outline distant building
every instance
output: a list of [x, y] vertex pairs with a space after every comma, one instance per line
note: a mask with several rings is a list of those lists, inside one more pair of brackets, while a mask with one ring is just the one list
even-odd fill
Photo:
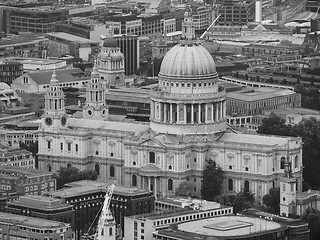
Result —
[[[53, 71], [49, 70], [50, 71], [39, 71], [27, 73], [24, 74], [12, 82], [12, 87], [17, 93], [18, 91], [27, 93], [31, 93], [46, 92], [49, 85], [50, 81]], [[85, 74], [84, 72], [77, 68], [71, 68], [69, 69], [64, 69], [56, 70], [57, 76], [61, 79], [60, 86], [63, 87], [67, 87], [84, 88], [86, 83], [89, 82], [89, 78]]]
[[[76, 239], [78, 239], [90, 225], [99, 211], [104, 200], [108, 184], [92, 181], [80, 181], [66, 184], [64, 189], [45, 194], [59, 199], [63, 202], [74, 205], [75, 211], [75, 219]], [[123, 218], [126, 216], [131, 216], [137, 214], [152, 212], [154, 208], [154, 197], [152, 193], [146, 190], [116, 186], [112, 198], [110, 207], [117, 224], [121, 224], [123, 230]], [[97, 167], [95, 170], [99, 173], [99, 169]], [[84, 211], [82, 206], [86, 206]]]
[[21, 99], [21, 105], [30, 109], [30, 111], [34, 112], [36, 116], [41, 116], [43, 112], [44, 106], [45, 108], [44, 93], [42, 92], [31, 93], [27, 93], [20, 91], [17, 92], [18, 95]]
[[218, 25], [241, 26], [245, 25], [249, 22], [253, 22], [254, 21], [255, 9], [255, 1], [245, 0], [246, 1], [234, 0], [218, 0], [217, 2], [216, 0], [217, 8], [217, 16], [221, 14], [221, 15], [218, 19]]
[[115, 35], [114, 37], [116, 40], [120, 48], [120, 52], [124, 55], [124, 61], [125, 75], [132, 75], [136, 73], [136, 71], [139, 67], [140, 56], [139, 49], [139, 40], [137, 36], [135, 35]]
[[222, 207], [214, 205], [206, 209], [202, 210], [201, 208], [197, 210], [187, 210], [183, 209], [177, 210], [173, 210], [165, 212], [156, 212], [144, 214], [137, 215], [129, 217], [125, 217], [125, 223], [124, 240], [130, 240], [133, 236], [137, 236], [137, 239], [152, 239], [153, 233], [158, 230], [167, 228], [173, 224], [177, 224], [185, 222], [191, 222], [195, 219], [205, 221], [213, 217], [217, 217], [217, 219], [221, 219], [219, 218], [226, 215], [233, 215], [233, 208], [226, 206]]
[[20, 196], [18, 200], [8, 202], [5, 208], [5, 212], [14, 214], [21, 215], [43, 219], [56, 221], [70, 224], [73, 231], [75, 231], [75, 211], [72, 204], [62, 203], [60, 199], [49, 197], [41, 196], [29, 195], [27, 196]]
[[73, 235], [71, 227], [69, 224], [67, 224], [55, 221], [47, 220], [25, 216], [18, 215], [14, 214], [0, 212], [0, 229], [1, 227], [0, 236], [1, 239], [63, 239], [73, 239]]
[[49, 44], [49, 40], [43, 36], [39, 36], [34, 34], [26, 33], [20, 33], [22, 34], [12, 36], [10, 35], [6, 37], [1, 39], [0, 44], [0, 57], [21, 57], [42, 58], [46, 58]]
[[64, 55], [71, 55], [77, 58], [80, 58], [85, 61], [91, 60], [96, 53], [98, 52], [99, 46], [100, 41], [94, 41], [63, 32], [55, 32], [53, 33], [48, 33], [46, 36], [50, 39], [48, 56], [53, 57], [60, 57]]
[[[24, 57], [7, 57], [6, 60], [19, 62], [23, 67], [23, 73], [24, 73], [32, 71], [36, 71], [41, 70], [41, 71], [46, 70], [50, 70], [66, 68], [67, 64], [65, 60], [56, 59], [40, 58], [34, 58], [28, 57], [30, 58]], [[18, 77], [22, 75], [21, 73]]]
[[24, 149], [15, 148], [11, 148], [2, 146], [0, 146], [0, 166], [6, 166], [19, 167], [31, 169], [35, 169], [35, 158], [32, 153]]
[[12, 81], [14, 80], [23, 74], [23, 67], [22, 63], [14, 61], [5, 61], [2, 63], [0, 63], [0, 82], [3, 82], [9, 85], [11, 85]]
[[16, 34], [20, 32], [30, 32], [43, 34], [44, 33], [54, 32], [54, 28], [56, 23], [63, 22], [67, 20], [69, 13], [68, 9], [57, 9], [53, 7], [49, 7], [43, 6], [45, 7], [27, 8], [13, 8], [7, 9], [7, 13], [8, 19], [6, 27], [8, 33], [12, 33]]

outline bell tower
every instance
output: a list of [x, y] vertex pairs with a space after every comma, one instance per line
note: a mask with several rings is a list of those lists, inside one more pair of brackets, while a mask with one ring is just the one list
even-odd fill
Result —
[[296, 177], [295, 179], [292, 175], [291, 163], [292, 164], [289, 160], [289, 155], [288, 153], [287, 158], [285, 164], [284, 176], [280, 178], [280, 215], [290, 216], [288, 215], [291, 214], [296, 214], [296, 198], [297, 190], [296, 188], [297, 184]]
[[182, 23], [182, 39], [187, 40], [191, 40], [195, 39], [195, 27], [193, 22], [192, 11], [191, 7], [192, 6], [188, 5], [185, 13], [184, 14], [184, 20]]
[[64, 107], [65, 102], [64, 93], [59, 83], [55, 70], [54, 70], [51, 78], [49, 88], [45, 96], [45, 111], [44, 115], [42, 119], [42, 126], [43, 126], [52, 130], [57, 130], [66, 127], [67, 121], [67, 116], [65, 113], [65, 105]]
[[100, 80], [100, 77], [95, 63], [93, 70], [91, 74], [91, 81], [87, 84], [86, 89], [86, 101], [85, 106], [83, 112], [83, 117], [86, 118], [91, 118], [99, 120], [106, 120], [108, 116], [108, 108], [106, 105], [105, 95], [106, 93], [106, 84], [105, 82]]

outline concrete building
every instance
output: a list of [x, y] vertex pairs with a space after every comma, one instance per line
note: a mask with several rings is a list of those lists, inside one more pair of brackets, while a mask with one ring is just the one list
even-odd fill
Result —
[[1, 106], [0, 107], [0, 111], [3, 112], [6, 108], [10, 107], [19, 106], [21, 101], [20, 97], [17, 95], [16, 91], [15, 91], [8, 85], [6, 83], [0, 82], [0, 102]]
[[76, 68], [71, 68], [69, 69], [62, 69], [51, 71], [53, 70], [45, 71], [38, 71], [26, 73], [21, 76], [12, 82], [12, 88], [18, 92], [33, 93], [46, 92], [49, 87], [50, 79], [54, 71], [58, 76], [61, 80], [60, 85], [62, 87], [68, 87], [83, 88], [87, 82], [88, 84], [89, 78], [80, 69]]
[[0, 64], [0, 82], [3, 82], [9, 85], [11, 85], [12, 81], [14, 80], [23, 74], [23, 64], [17, 61], [9, 61], [7, 59], [1, 63]]
[[136, 71], [139, 67], [140, 57], [139, 40], [137, 36], [135, 35], [113, 35], [116, 40], [120, 48], [120, 52], [124, 55], [124, 63], [125, 75], [132, 75], [136, 73]]
[[53, 7], [43, 6], [44, 7], [26, 8], [11, 8], [7, 9], [8, 20], [6, 27], [6, 32], [16, 34], [20, 32], [31, 32], [41, 34], [45, 33], [54, 32], [54, 28], [56, 23], [60, 23], [66, 21], [68, 17], [69, 13], [68, 9], [61, 9]]
[[48, 56], [53, 57], [60, 57], [64, 55], [71, 55], [77, 58], [81, 58], [82, 60], [87, 61], [91, 60], [97, 54], [99, 47], [99, 41], [95, 41], [70, 34], [61, 32], [50, 33], [46, 34], [46, 35], [50, 41], [49, 45], [49, 49]]
[[216, 0], [217, 8], [217, 15], [221, 14], [221, 15], [218, 20], [218, 24], [221, 25], [227, 25], [231, 26], [236, 25], [241, 26], [245, 25], [249, 22], [253, 22], [254, 21], [255, 13], [255, 2], [246, 0], [247, 1], [231, 0], [218, 0], [217, 2]]
[[7, 202], [5, 209], [5, 212], [8, 213], [26, 216], [42, 219], [50, 220], [70, 224], [72, 231], [75, 231], [75, 210], [73, 209], [73, 205], [64, 203], [62, 203], [60, 199], [50, 197], [42, 196], [29, 195], [27, 196], [20, 196], [18, 200]]
[[42, 58], [46, 58], [49, 44], [49, 40], [43, 36], [39, 36], [34, 34], [26, 33], [21, 33], [18, 35], [10, 35], [6, 37], [1, 39], [0, 44], [0, 57], [23, 57]]
[[203, 221], [212, 217], [217, 217], [218, 220], [220, 216], [231, 215], [233, 214], [233, 208], [228, 206], [222, 207], [214, 205], [206, 209], [194, 210], [171, 210], [171, 211], [146, 214], [137, 215], [130, 217], [125, 217], [125, 225], [124, 240], [132, 239], [132, 235], [138, 239], [152, 239], [154, 235], [152, 234], [156, 231], [167, 228], [173, 224], [177, 225], [186, 222], [191, 222], [196, 219], [198, 220], [203, 219]]
[[14, 214], [0, 212], [0, 229], [1, 227], [0, 236], [1, 239], [11, 239], [15, 238], [26, 239], [39, 239], [43, 240], [48, 239], [73, 239], [73, 233], [70, 225], [63, 223], [55, 221], [47, 220], [25, 216], [18, 215]]
[[[155, 196], [173, 196], [179, 184], [190, 177], [196, 179], [194, 193], [200, 196], [202, 172], [206, 165], [206, 159], [215, 160], [225, 173], [223, 182], [222, 193], [238, 192], [242, 189], [253, 192], [257, 201], [261, 203], [263, 196], [268, 193], [270, 188], [279, 185], [278, 177], [284, 170], [281, 166], [282, 157], [289, 155], [291, 160], [297, 156], [299, 163], [293, 167], [294, 174], [299, 180], [297, 191], [301, 192], [302, 180], [302, 145], [301, 138], [243, 134], [237, 133], [229, 129], [226, 122], [226, 92], [218, 87], [218, 76], [212, 56], [201, 44], [193, 40], [192, 24], [187, 24], [182, 35], [186, 38], [167, 52], [163, 60], [158, 78], [158, 86], [150, 92], [150, 123], [128, 123], [108, 120], [104, 96], [107, 89], [99, 86], [106, 86], [106, 82], [96, 72], [92, 73], [90, 84], [86, 90], [86, 101], [83, 111], [85, 115], [80, 119], [66, 115], [64, 107], [64, 98], [58, 76], [53, 73], [45, 99], [46, 107], [38, 133], [39, 143], [39, 168], [56, 171], [62, 166], [72, 166], [81, 169], [93, 170], [99, 166], [99, 179], [103, 182], [115, 182], [128, 188], [134, 183], [138, 187], [154, 192]], [[186, 13], [184, 22], [189, 23], [192, 17]], [[64, 146], [62, 151], [60, 145]]]

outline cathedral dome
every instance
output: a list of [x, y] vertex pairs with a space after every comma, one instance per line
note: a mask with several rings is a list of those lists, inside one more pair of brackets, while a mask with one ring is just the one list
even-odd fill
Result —
[[111, 48], [118, 47], [118, 44], [115, 38], [111, 37], [107, 37], [105, 40], [104, 38], [103, 47]]
[[191, 44], [185, 43], [180, 43], [175, 46], [170, 50], [168, 52], [163, 59], [160, 69], [159, 76], [173, 78], [177, 77], [188, 78], [211, 77], [216, 77], [217, 75], [215, 63], [212, 57], [208, 51], [201, 45], [196, 43]]

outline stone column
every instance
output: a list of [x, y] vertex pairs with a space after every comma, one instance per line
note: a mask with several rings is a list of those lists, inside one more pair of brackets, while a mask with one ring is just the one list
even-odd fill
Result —
[[148, 181], [148, 190], [151, 191], [151, 181], [150, 177], [147, 177]]
[[205, 123], [209, 122], [208, 121], [208, 106], [209, 105], [205, 104]]
[[227, 109], [226, 105], [226, 101], [224, 101], [223, 104], [224, 104], [224, 108], [223, 117], [226, 118], [226, 109]]
[[167, 122], [167, 103], [164, 103], [164, 122]]
[[194, 104], [191, 104], [191, 124], [194, 124]]
[[223, 119], [223, 104], [224, 103], [220, 102], [220, 119]]
[[187, 106], [188, 105], [184, 104], [184, 123], [187, 124]]
[[180, 115], [179, 104], [176, 104], [176, 108], [177, 116], [176, 114], [177, 118], [177, 122], [176, 120], [177, 124], [180, 120]]
[[216, 123], [219, 119], [219, 109], [218, 105], [219, 107], [218, 103], [215, 103], [216, 111], [216, 117], [215, 115], [216, 119]]
[[163, 121], [162, 120], [162, 109], [163, 103], [159, 102], [159, 122]]
[[141, 176], [142, 184], [142, 189], [145, 189], [145, 180], [143, 176]]
[[154, 196], [156, 200], [157, 198], [157, 177], [154, 177]]
[[198, 106], [198, 123], [201, 123], [201, 103], [199, 103]]
[[154, 120], [154, 108], [155, 106], [154, 101], [151, 101], [150, 108], [150, 120]]
[[170, 123], [174, 122], [173, 121], [173, 112], [172, 103], [170, 103]]

